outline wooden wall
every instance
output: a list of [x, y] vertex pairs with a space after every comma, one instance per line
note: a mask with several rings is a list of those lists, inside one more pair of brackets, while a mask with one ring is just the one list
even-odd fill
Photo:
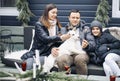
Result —
[[[94, 20], [95, 14], [97, 9], [98, 3], [99, 5], [100, 0], [28, 0], [29, 2], [30, 10], [31, 8], [32, 12], [37, 16], [31, 18], [31, 22], [30, 20], [29, 25], [35, 26], [34, 25], [35, 23], [41, 15], [46, 4], [51, 3], [53, 3], [57, 5], [58, 9], [58, 17], [60, 20], [61, 24], [62, 22], [63, 27], [68, 21], [67, 17], [70, 10], [73, 9], [79, 9], [81, 13], [81, 19], [85, 20], [87, 24], [91, 23], [92, 20]], [[1, 19], [1, 25], [9, 25], [14, 26], [18, 25], [18, 26], [22, 24], [16, 19], [17, 18], [12, 16], [12, 17], [9, 16], [5, 17], [7, 16], [2, 16]], [[109, 14], [111, 19], [108, 26], [110, 27], [111, 26], [120, 26], [120, 18], [112, 18], [112, 10], [110, 10]], [[108, 0], [110, 5], [112, 6], [112, 0]]]
[[[42, 14], [43, 11], [46, 4], [52, 3], [56, 4], [56, 5], [58, 8], [58, 17], [60, 21], [62, 24], [62, 26], [65, 26], [67, 24], [68, 20], [68, 13], [69, 13], [71, 9], [79, 9], [81, 13], [81, 19], [85, 20], [87, 24], [88, 23], [89, 24], [94, 20], [98, 4], [99, 4], [100, 0], [28, 0], [29, 2], [29, 6], [31, 10], [35, 15], [36, 16], [32, 17], [30, 22], [29, 23], [30, 26], [34, 26], [35, 22], [37, 22], [39, 18]], [[3, 26], [8, 26], [5, 28], [11, 29], [13, 31], [19, 31], [19, 25], [20, 26], [21, 26], [21, 22], [19, 22], [17, 18], [15, 17], [17, 16], [0, 16], [0, 30], [2, 26], [5, 27]], [[112, 18], [112, 7], [110, 11], [109, 10], [109, 15], [111, 20], [109, 21], [109, 25], [106, 26], [108, 27], [116, 26], [120, 27], [120, 18]], [[20, 34], [21, 35], [14, 34], [12, 37], [14, 38], [16, 36], [21, 38], [21, 40], [15, 41], [14, 42], [13, 44], [15, 45], [19, 44], [20, 46], [24, 44], [24, 35], [23, 31], [21, 33], [19, 32]], [[110, 5], [112, 6], [112, 0], [108, 0]], [[23, 30], [23, 28], [22, 26], [21, 30]], [[18, 27], [18, 29], [14, 28], [17, 27]], [[12, 39], [15, 40], [16, 40], [17, 39]], [[20, 48], [21, 49], [24, 47]]]

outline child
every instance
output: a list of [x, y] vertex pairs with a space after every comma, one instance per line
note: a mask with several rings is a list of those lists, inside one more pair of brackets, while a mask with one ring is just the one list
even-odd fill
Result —
[[93, 36], [94, 36], [96, 44], [95, 49], [95, 53], [96, 59], [90, 58], [93, 60], [90, 60], [96, 64], [103, 64], [103, 66], [106, 76], [114, 75], [116, 76], [120, 76], [120, 69], [117, 64], [116, 61], [120, 61], [120, 49], [119, 51], [120, 45], [120, 41], [118, 40], [109, 33], [103, 32], [102, 31], [102, 25], [98, 20], [97, 22], [96, 20], [92, 22], [91, 25], [91, 31]]

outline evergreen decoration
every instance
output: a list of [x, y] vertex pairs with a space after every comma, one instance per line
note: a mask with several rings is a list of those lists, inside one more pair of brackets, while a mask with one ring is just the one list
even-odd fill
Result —
[[0, 73], [0, 77], [10, 77], [11, 75], [9, 73], [1, 72]]
[[18, 79], [23, 80], [27, 79], [27, 81], [90, 81], [92, 80], [88, 80], [83, 78], [76, 74], [76, 76], [70, 76], [65, 74], [65, 72], [53, 72], [49, 74], [44, 74], [46, 75], [42, 74], [42, 71], [41, 73], [42, 70], [37, 70], [36, 73], [37, 71], [36, 78], [36, 79], [31, 78], [33, 77], [33, 71], [31, 70], [29, 71], [28, 71], [24, 74], [12, 74], [1, 72], [0, 73], [1, 74], [2, 74], [0, 77], [16, 77]]
[[106, 28], [106, 24], [107, 26], [110, 19], [109, 15], [109, 11], [111, 8], [111, 7], [108, 2], [108, 0], [100, 0], [100, 2], [97, 8], [95, 20], [97, 20], [101, 22], [104, 28], [105, 26]]
[[34, 14], [30, 11], [28, 1], [26, 0], [17, 0], [16, 5], [17, 9], [19, 12], [19, 16], [17, 17], [19, 21], [20, 20], [22, 22], [23, 26], [27, 26], [29, 21], [30, 21], [30, 17], [34, 16]]
[[[41, 70], [37, 70], [36, 79], [33, 80], [36, 81], [91, 81], [83, 78], [79, 78], [79, 75], [73, 76], [66, 75], [65, 72], [53, 72], [49, 74], [42, 74], [41, 71], [43, 70], [39, 71]], [[23, 78], [33, 77], [32, 76], [32, 72], [33, 71], [29, 72], [25, 73], [27, 74], [23, 74], [18, 77]], [[30, 78], [30, 81], [34, 81], [32, 80], [34, 79]]]

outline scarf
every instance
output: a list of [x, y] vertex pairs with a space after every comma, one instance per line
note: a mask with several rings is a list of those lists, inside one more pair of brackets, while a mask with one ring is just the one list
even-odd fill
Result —
[[49, 32], [49, 36], [55, 36], [56, 34], [56, 25], [57, 21], [56, 20], [52, 21], [54, 20], [49, 20], [49, 21], [51, 25], [49, 29], [48, 30]]

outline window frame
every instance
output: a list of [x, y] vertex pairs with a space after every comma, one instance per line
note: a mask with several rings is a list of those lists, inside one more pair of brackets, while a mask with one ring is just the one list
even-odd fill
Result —
[[16, 7], [0, 7], [0, 16], [18, 16], [19, 14], [19, 12], [18, 12]]
[[18, 9], [17, 11], [17, 7], [1, 7], [1, 4], [0, 7], [0, 16], [18, 16], [19, 14]]
[[120, 0], [112, 0], [112, 17], [115, 18], [120, 18]]

